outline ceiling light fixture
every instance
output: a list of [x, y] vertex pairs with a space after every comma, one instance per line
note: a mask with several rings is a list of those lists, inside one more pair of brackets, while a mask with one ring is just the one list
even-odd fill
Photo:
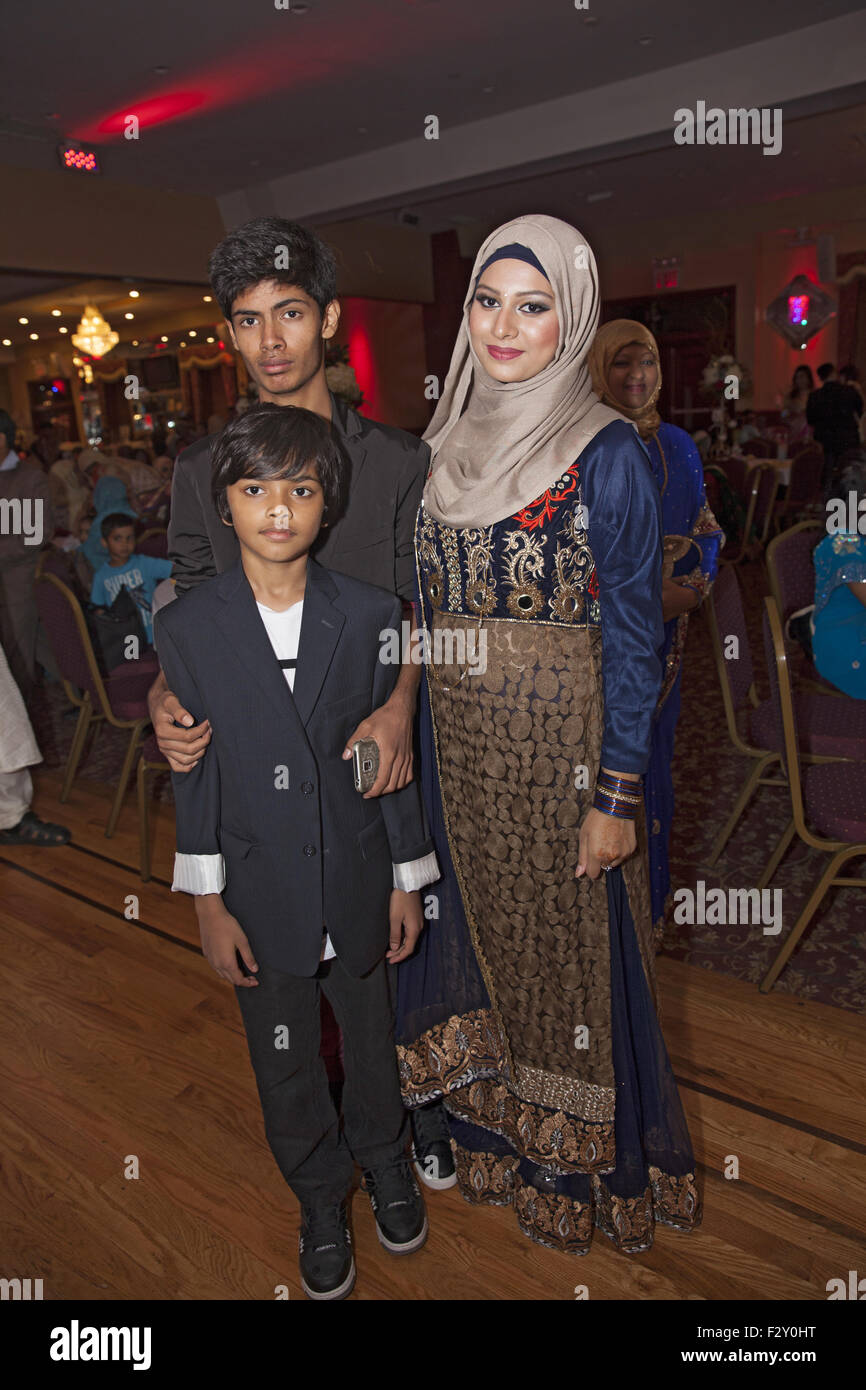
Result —
[[124, 315], [125, 320], [134, 320], [134, 313], [128, 311]]
[[2, 345], [5, 347], [10, 347], [12, 344], [12, 340], [5, 337], [2, 341]]
[[95, 306], [87, 304], [77, 331], [72, 337], [72, 342], [83, 352], [98, 359], [110, 351], [119, 342], [119, 336], [110, 326]]
[[128, 292], [130, 298], [136, 299], [140, 297], [140, 292], [136, 290], [132, 290]]
[[18, 319], [19, 324], [23, 325], [27, 325], [29, 322], [29, 318], [23, 316]]
[[62, 311], [56, 308], [51, 310], [51, 315], [54, 317], [61, 317]]
[[58, 330], [59, 333], [64, 335], [68, 333], [69, 329], [65, 326], [60, 326]]

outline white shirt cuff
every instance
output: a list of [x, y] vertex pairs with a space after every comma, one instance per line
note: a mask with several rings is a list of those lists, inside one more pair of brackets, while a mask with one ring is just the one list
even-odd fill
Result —
[[416, 891], [439, 878], [440, 872], [435, 851], [431, 851], [427, 855], [415, 860], [393, 865], [393, 887], [404, 892]]
[[221, 893], [225, 887], [224, 857], [220, 854], [188, 854], [176, 853], [174, 863], [174, 876], [171, 891], [182, 891], [196, 895]]

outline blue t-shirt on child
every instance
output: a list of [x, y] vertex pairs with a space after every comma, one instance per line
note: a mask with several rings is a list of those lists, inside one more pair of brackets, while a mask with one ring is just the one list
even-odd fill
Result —
[[116, 568], [107, 562], [95, 572], [89, 601], [96, 605], [110, 607], [123, 587], [127, 587], [140, 610], [147, 641], [152, 644], [153, 632], [151, 605], [157, 583], [171, 574], [172, 562], [167, 559], [133, 553], [125, 565]]

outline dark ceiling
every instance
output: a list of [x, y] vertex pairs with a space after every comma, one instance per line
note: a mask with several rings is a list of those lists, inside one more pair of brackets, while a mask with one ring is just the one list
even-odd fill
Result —
[[[428, 113], [453, 126], [700, 59], [862, 9], [851, 0], [734, 0], [698, 7], [685, 0], [657, 0], [653, 6], [610, 0], [580, 10], [569, 0], [371, 0], [291, 0], [287, 11], [268, 0], [152, 0], [144, 7], [99, 0], [77, 7], [46, 0], [6, 8], [3, 22], [3, 70], [0, 81], [0, 164], [55, 168], [57, 140], [70, 136], [98, 144], [104, 173], [127, 182], [213, 195], [404, 141], [418, 134]], [[123, 138], [123, 122], [128, 114], [139, 117], [139, 139]]]

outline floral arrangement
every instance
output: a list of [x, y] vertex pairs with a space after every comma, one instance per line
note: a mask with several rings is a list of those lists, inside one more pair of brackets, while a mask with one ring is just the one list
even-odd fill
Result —
[[365, 400], [356, 378], [354, 370], [350, 363], [348, 346], [330, 343], [325, 348], [325, 375], [329, 390], [337, 397], [356, 409], [360, 408]]
[[734, 375], [738, 380], [738, 396], [734, 400], [750, 394], [752, 389], [751, 372], [729, 353], [713, 355], [702, 373], [701, 389], [704, 394], [722, 400], [727, 399], [724, 395], [726, 379]]

